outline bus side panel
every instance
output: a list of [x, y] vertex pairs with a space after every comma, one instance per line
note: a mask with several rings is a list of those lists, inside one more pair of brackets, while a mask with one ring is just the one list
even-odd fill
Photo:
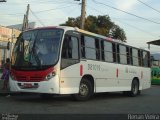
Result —
[[151, 69], [147, 68], [143, 68], [144, 73], [143, 71], [143, 77], [142, 82], [143, 80], [142, 89], [146, 89], [151, 87]]
[[120, 64], [116, 64], [117, 74], [117, 80], [118, 82], [117, 87], [118, 91], [130, 91], [131, 89], [131, 84], [134, 77], [139, 77], [139, 75], [137, 71], [137, 70], [138, 69], [133, 66], [124, 65]]
[[134, 78], [137, 78], [139, 81], [139, 90], [146, 89], [146, 88], [150, 88], [150, 78], [151, 78], [150, 74], [151, 76], [150, 72], [150, 68], [146, 68], [134, 66], [122, 65], [118, 65], [119, 73], [118, 79], [119, 83], [118, 81], [118, 86], [121, 88], [122, 87], [121, 91], [127, 91], [131, 90], [132, 80], [133, 82]]
[[80, 64], [78, 63], [73, 65], [72, 65], [65, 68], [60, 71], [60, 94], [69, 94], [78, 93], [79, 91], [80, 79], [81, 81], [80, 72]]
[[98, 61], [88, 60], [87, 61], [84, 65], [85, 66], [84, 73], [84, 74], [88, 74], [93, 76], [95, 85], [95, 91], [97, 92], [101, 92], [114, 91], [116, 86], [117, 86], [116, 73], [116, 67], [111, 63], [102, 62]]

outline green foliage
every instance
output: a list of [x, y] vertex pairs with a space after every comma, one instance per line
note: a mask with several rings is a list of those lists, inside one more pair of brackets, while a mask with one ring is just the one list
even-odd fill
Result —
[[[110, 17], [105, 15], [106, 16], [103, 16], [99, 15], [98, 17], [90, 15], [91, 16], [88, 16], [85, 20], [85, 22], [84, 29], [91, 32], [103, 35], [108, 37], [112, 37], [114, 39], [118, 39], [122, 41], [126, 42], [126, 36], [124, 30], [117, 25], [113, 22], [111, 21]], [[74, 18], [70, 18], [69, 16], [68, 21], [67, 21], [63, 24], [61, 24], [61, 26], [65, 26], [78, 27], [80, 28], [80, 17]]]

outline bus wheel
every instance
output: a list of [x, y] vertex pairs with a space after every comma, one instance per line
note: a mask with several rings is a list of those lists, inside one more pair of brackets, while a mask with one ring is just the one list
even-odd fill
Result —
[[88, 100], [93, 94], [93, 89], [92, 84], [89, 80], [85, 79], [82, 79], [82, 80], [79, 87], [79, 93], [78, 94], [74, 94], [73, 96], [76, 100], [83, 101]]
[[133, 97], [137, 96], [140, 92], [139, 89], [139, 84], [137, 80], [133, 80], [132, 82], [131, 91], [129, 93], [130, 96]]

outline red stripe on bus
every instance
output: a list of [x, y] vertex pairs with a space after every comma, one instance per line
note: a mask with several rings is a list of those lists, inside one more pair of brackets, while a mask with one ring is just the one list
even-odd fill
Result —
[[118, 77], [119, 71], [117, 67], [116, 72], [116, 77]]
[[83, 65], [80, 65], [80, 76], [84, 75], [83, 74]]

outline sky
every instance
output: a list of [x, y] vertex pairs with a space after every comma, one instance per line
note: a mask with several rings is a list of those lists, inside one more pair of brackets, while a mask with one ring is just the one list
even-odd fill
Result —
[[[100, 15], [109, 15], [112, 21], [116, 24], [123, 28], [126, 34], [127, 39], [127, 43], [134, 46], [142, 48], [147, 49], [148, 45], [146, 43], [149, 41], [157, 40], [160, 39], [160, 0], [104, 0], [86, 0], [86, 16], [91, 15], [97, 16]], [[27, 6], [27, 4], [30, 4], [29, 22], [36, 22], [36, 27], [45, 26], [56, 26], [63, 23], [67, 21], [68, 17], [76, 17], [80, 16], [81, 12], [81, 2], [82, 0], [79, 1], [75, 0], [7, 0], [7, 2], [1, 3], [0, 4], [0, 25], [2, 26], [6, 26], [16, 24], [21, 24], [23, 20], [23, 17], [26, 12]], [[151, 53], [155, 53], [160, 52], [160, 46], [157, 46], [151, 45]], [[121, 10], [132, 14], [132, 15], [119, 11], [120, 10]], [[149, 6], [151, 6], [149, 7], [145, 5], [140, 2], [141, 1]], [[156, 9], [154, 10], [150, 8], [150, 7]], [[133, 16], [134, 13], [137, 17]], [[116, 9], [113, 9], [113, 7], [116, 8]]]

